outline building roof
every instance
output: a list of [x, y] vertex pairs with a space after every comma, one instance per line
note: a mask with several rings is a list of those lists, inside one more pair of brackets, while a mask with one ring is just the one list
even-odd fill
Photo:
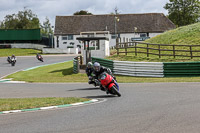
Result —
[[[95, 31], [110, 31], [110, 33], [114, 33], [115, 31], [115, 15], [113, 15], [109, 14], [110, 15], [85, 15], [65, 16], [56, 16], [55, 26], [55, 30], [54, 34], [57, 35], [62, 34], [80, 34], [80, 32]], [[137, 27], [137, 32], [147, 32], [151, 33], [162, 32], [172, 29], [176, 28], [176, 26], [162, 13], [148, 13], [144, 14], [120, 14], [116, 15], [119, 19], [117, 23], [117, 33], [131, 33], [135, 32], [133, 27]]]

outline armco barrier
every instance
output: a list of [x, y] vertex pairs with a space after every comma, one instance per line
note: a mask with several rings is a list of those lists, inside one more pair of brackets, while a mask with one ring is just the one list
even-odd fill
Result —
[[163, 63], [157, 62], [139, 62], [121, 61], [115, 61], [92, 57], [92, 62], [98, 62], [103, 66], [110, 68], [114, 74], [122, 75], [133, 76], [151, 77], [164, 77], [163, 70]]
[[189, 77], [200, 76], [200, 62], [172, 62], [168, 63], [163, 63], [164, 65], [164, 73], [165, 77]]
[[99, 62], [102, 66], [107, 67], [111, 69], [112, 72], [113, 70], [113, 62], [114, 61], [110, 60], [99, 58], [92, 57], [92, 63], [97, 62]]
[[114, 74], [131, 76], [150, 77], [191, 77], [200, 76], [200, 62], [171, 62], [167, 63], [159, 62], [140, 62], [122, 61], [115, 61], [98, 58], [94, 58], [93, 56], [92, 60], [93, 64], [94, 62], [98, 62], [103, 66], [110, 68]]
[[73, 73], [79, 73], [79, 61], [78, 60], [74, 58], [73, 61]]
[[163, 63], [161, 62], [138, 62], [122, 61], [114, 61], [114, 74], [125, 75], [129, 76], [133, 76], [150, 77], [164, 77], [163, 70]]

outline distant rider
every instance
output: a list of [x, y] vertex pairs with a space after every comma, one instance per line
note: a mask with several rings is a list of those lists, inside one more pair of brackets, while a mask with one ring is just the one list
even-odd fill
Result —
[[9, 55], [7, 58], [8, 63], [11, 63], [11, 57]]
[[11, 56], [11, 60], [14, 60], [16, 62], [17, 59], [15, 55], [14, 54]]
[[88, 62], [87, 66], [85, 71], [89, 79], [88, 83], [90, 84], [94, 83], [93, 79], [93, 75], [92, 75], [94, 71], [92, 62]]
[[43, 60], [42, 56], [38, 53], [37, 53], [36, 57], [38, 60], [43, 62]]
[[39, 53], [37, 53], [36, 57], [38, 60], [41, 56]]

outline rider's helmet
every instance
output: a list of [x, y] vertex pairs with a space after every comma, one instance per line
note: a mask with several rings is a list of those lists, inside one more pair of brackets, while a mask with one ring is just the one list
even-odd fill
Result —
[[11, 57], [11, 58], [15, 59], [15, 55], [13, 53]]
[[100, 63], [96, 62], [95, 62], [93, 66], [94, 67], [94, 71], [99, 72], [100, 70]]
[[93, 65], [92, 62], [88, 62], [87, 66], [88, 68], [92, 68]]

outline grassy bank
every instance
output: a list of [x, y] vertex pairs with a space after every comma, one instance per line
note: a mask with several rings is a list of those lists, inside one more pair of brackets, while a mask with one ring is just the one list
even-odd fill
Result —
[[13, 54], [16, 56], [25, 56], [36, 55], [37, 53], [41, 53], [41, 51], [40, 50], [30, 49], [21, 49], [13, 48], [11, 49], [0, 49], [0, 57], [4, 57], [11, 56]]
[[178, 29], [171, 30], [157, 36], [147, 40], [145, 42], [151, 43], [166, 44], [176, 44], [180, 45], [178, 44], [187, 45], [200, 45], [200, 22], [195, 24], [194, 24], [177, 28]]
[[[200, 45], [200, 23], [195, 23], [197, 24], [194, 24], [177, 28], [178, 29], [171, 30], [152, 38], [145, 41], [145, 42], [149, 43], [158, 44], [166, 44], [185, 45]], [[115, 53], [111, 56], [106, 59], [110, 59], [113, 60], [132, 61], [136, 61], [155, 62], [182, 62], [199, 61], [199, 57], [191, 59], [190, 57], [182, 57], [176, 56], [176, 59], [172, 56], [161, 56], [161, 58], [160, 59], [158, 55], [152, 55], [150, 54], [148, 58], [146, 54], [142, 53], [138, 53], [136, 57], [134, 51], [136, 50], [133, 48], [128, 48], [127, 50], [128, 52], [132, 51], [132, 53], [128, 53], [127, 55], [123, 54], [118, 55], [117, 57], [116, 52], [116, 50], [112, 50], [111, 53]], [[167, 51], [161, 51], [161, 54], [173, 55], [173, 51], [169, 51], [170, 50], [174, 50], [172, 46], [160, 46], [160, 50], [161, 49], [169, 50]], [[154, 45], [149, 45], [149, 53], [159, 54], [159, 51], [153, 49], [158, 49], [158, 46]], [[185, 55], [190, 56], [190, 52], [180, 51], [176, 51], [177, 56], [178, 55]], [[190, 47], [180, 46], [179, 47], [175, 47], [176, 50], [186, 50], [190, 51]], [[145, 52], [148, 50], [141, 48], [137, 48], [137, 52]], [[200, 51], [200, 47], [193, 47], [192, 50], [195, 51]], [[193, 56], [199, 56], [199, 52], [193, 52]], [[138, 44], [138, 46], [143, 47], [147, 47], [147, 45], [145, 44]], [[125, 49], [120, 49], [120, 52], [125, 52]]]
[[3, 111], [16, 110], [29, 109], [43, 107], [54, 106], [59, 105], [70, 104], [80, 102], [88, 101], [90, 99], [80, 98], [71, 98], [73, 97], [64, 98], [58, 97], [60, 98], [53, 97], [49, 97], [47, 98], [14, 98], [0, 99], [0, 112]]
[[[141, 62], [187, 62], [200, 61], [199, 58], [195, 58], [191, 59], [187, 57], [188, 58], [181, 57], [183, 58], [179, 57], [175, 58], [171, 57], [164, 57], [158, 58], [158, 57], [153, 55], [149, 55], [149, 57], [148, 57], [144, 54], [138, 54], [138, 56], [134, 56], [133, 53], [131, 54], [125, 55], [121, 54], [119, 55], [115, 54], [111, 56], [107, 57], [106, 58], [106, 59], [113, 60], [126, 61]], [[131, 52], [131, 49], [128, 49], [128, 51], [130, 50]]]
[[137, 77], [121, 76], [117, 75], [118, 82], [123, 83], [155, 83], [170, 82], [200, 82], [200, 77], [165, 77], [161, 78], [141, 77]]
[[10, 75], [7, 77], [5, 78], [14, 78], [12, 79], [18, 81], [35, 82], [53, 82], [51, 83], [60, 82], [58, 83], [67, 82], [87, 82], [88, 78], [87, 78], [86, 74], [74, 74], [73, 71], [73, 62], [71, 61], [69, 62], [68, 62], [52, 65], [46, 66], [31, 70], [27, 71], [23, 71]]
[[[5, 78], [14, 78], [12, 79], [18, 81], [35, 82], [47, 82], [56, 83], [54, 82], [60, 83], [79, 82], [83, 82], [87, 83], [88, 81], [88, 79], [85, 73], [73, 74], [73, 63], [71, 60], [70, 62], [62, 63], [54, 65], [46, 66], [39, 68], [27, 71], [23, 71], [10, 75], [7, 77]], [[118, 83], [146, 83], [165, 82], [200, 82], [200, 77], [187, 77], [167, 78], [156, 78], [140, 77], [136, 77], [122, 76], [116, 75]]]

